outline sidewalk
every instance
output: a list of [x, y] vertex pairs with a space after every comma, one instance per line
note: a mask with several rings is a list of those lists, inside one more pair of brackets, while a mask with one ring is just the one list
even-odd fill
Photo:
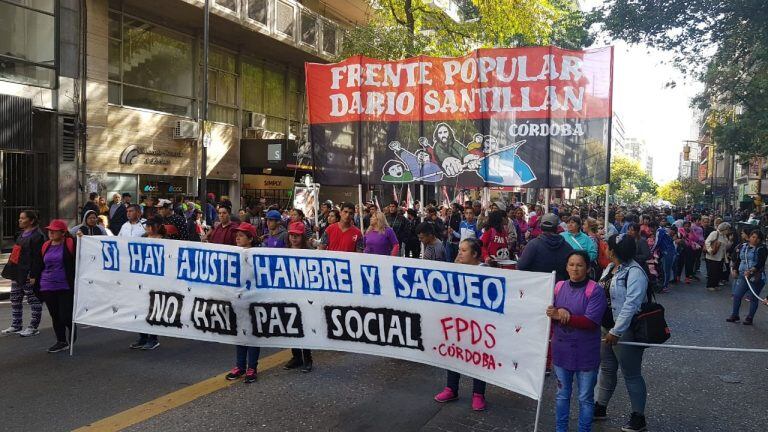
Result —
[[[0, 278], [0, 300], [6, 300], [10, 297], [11, 281], [6, 279]], [[0, 272], [1, 272], [8, 260], [10, 254], [6, 253], [2, 253], [4, 254], [0, 254]]]

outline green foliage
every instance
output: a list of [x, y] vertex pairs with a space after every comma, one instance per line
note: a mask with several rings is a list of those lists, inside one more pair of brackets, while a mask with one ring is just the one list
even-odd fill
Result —
[[641, 168], [639, 162], [627, 158], [617, 157], [611, 162], [611, 180], [610, 185], [612, 194], [619, 203], [640, 203], [644, 193], [646, 197], [656, 195], [658, 185], [653, 181], [652, 177]]
[[590, 21], [599, 23], [610, 36], [633, 43], [641, 43], [674, 53], [674, 63], [684, 71], [705, 84], [705, 90], [693, 101], [693, 105], [708, 114], [707, 123], [719, 148], [732, 153], [748, 156], [768, 153], [768, 3], [764, 0], [612, 0], [590, 16]]
[[691, 178], [687, 178], [682, 180], [674, 180], [664, 184], [658, 188], [657, 196], [661, 199], [669, 202], [677, 206], [684, 206], [690, 204], [703, 203], [705, 199], [705, 186], [700, 183], [697, 179]]
[[464, 0], [462, 4], [462, 22], [456, 23], [442, 11], [428, 4], [423, 0], [371, 0], [374, 15], [367, 25], [349, 30], [345, 36], [340, 58], [361, 54], [375, 58], [398, 59], [420, 55], [447, 56], [460, 56], [477, 47], [499, 47], [554, 44], [567, 48], [575, 49], [591, 43], [585, 25], [585, 17], [574, 0]]

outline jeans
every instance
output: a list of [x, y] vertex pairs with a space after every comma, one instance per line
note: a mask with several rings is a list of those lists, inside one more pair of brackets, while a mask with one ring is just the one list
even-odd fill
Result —
[[312, 362], [312, 355], [311, 350], [307, 349], [299, 349], [293, 348], [295, 349], [291, 349], [292, 355], [292, 357], [302, 361], [304, 363], [308, 362]]
[[[743, 297], [746, 295], [750, 301], [748, 318], [753, 318], [757, 310], [760, 303], [760, 300], [755, 297], [749, 289], [749, 287], [741, 271], [733, 286], [733, 307], [731, 316], [738, 317]], [[754, 281], [750, 281], [755, 293], [759, 294], [765, 284], [765, 280], [761, 278]]]
[[[611, 346], [606, 344], [601, 344], [601, 360], [596, 393], [596, 402], [603, 406], [607, 406], [615, 390], [617, 383], [617, 372], [620, 367], [622, 372], [631, 403], [632, 412], [644, 415], [645, 411], [647, 392], [646, 384], [641, 371], [644, 348], [632, 346], [618, 345]], [[634, 341], [633, 333], [629, 330], [621, 336], [620, 341]]]
[[246, 367], [252, 369], [256, 370], [260, 354], [260, 347], [254, 347], [238, 345], [236, 347], [236, 366], [241, 369], [246, 369]]
[[663, 281], [663, 288], [667, 288], [670, 282], [674, 281], [675, 273], [675, 252], [668, 252], [663, 254], [661, 261], [662, 263], [662, 268], [664, 276]]
[[140, 333], [138, 343], [141, 344], [145, 344], [148, 342], [156, 342], [158, 341], [158, 337], [157, 335], [153, 335], [142, 333]]
[[591, 431], [594, 412], [594, 391], [598, 374], [598, 369], [587, 371], [573, 371], [554, 365], [554, 372], [557, 379], [556, 412], [556, 432], [568, 432], [568, 428], [573, 377], [575, 377], [577, 382], [579, 406], [578, 419], [578, 432], [587, 432]]
[[[458, 393], [460, 374], [453, 371], [447, 370], [447, 382], [446, 387], [451, 388], [455, 395], [458, 395]], [[483, 381], [477, 379], [473, 379], [473, 393], [476, 393], [484, 395], [486, 388], [486, 383]]]

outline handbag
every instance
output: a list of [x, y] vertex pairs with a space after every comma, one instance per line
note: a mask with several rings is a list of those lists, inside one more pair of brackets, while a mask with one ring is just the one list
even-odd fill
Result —
[[647, 301], [642, 304], [639, 311], [635, 314], [631, 322], [630, 327], [634, 335], [634, 342], [653, 344], [661, 344], [667, 341], [671, 336], [671, 331], [665, 319], [665, 310], [663, 306], [656, 302], [654, 290], [648, 285], [647, 292]]

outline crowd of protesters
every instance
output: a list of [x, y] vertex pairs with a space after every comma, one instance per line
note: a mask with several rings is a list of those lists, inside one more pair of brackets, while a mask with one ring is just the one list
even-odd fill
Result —
[[[768, 254], [763, 235], [768, 219], [745, 213], [736, 213], [725, 221], [717, 212], [612, 206], [606, 222], [602, 207], [558, 205], [547, 206], [518, 203], [468, 201], [439, 206], [434, 202], [407, 208], [404, 202], [392, 202], [384, 208], [369, 202], [362, 209], [351, 203], [322, 202], [317, 218], [307, 218], [300, 209], [286, 209], [260, 201], [234, 213], [230, 200], [210, 194], [204, 204], [192, 198], [160, 199], [146, 197], [133, 204], [131, 194], [114, 195], [109, 204], [95, 192], [81, 210], [80, 224], [70, 227], [62, 220], [51, 220], [43, 232], [36, 212], [26, 209], [19, 216], [20, 233], [2, 276], [11, 280], [12, 324], [1, 333], [30, 337], [38, 334], [43, 302], [49, 310], [57, 342], [47, 350], [52, 353], [68, 349], [72, 332], [75, 244], [81, 235], [159, 238], [225, 244], [246, 248], [257, 247], [308, 249], [375, 254], [540, 272], [555, 272], [557, 281], [552, 305], [544, 312], [554, 322], [548, 370], [557, 377], [556, 422], [558, 431], [567, 431], [573, 380], [578, 383], [578, 430], [590, 430], [593, 420], [606, 419], [609, 402], [617, 384], [619, 368], [630, 397], [631, 413], [622, 431], [645, 431], [646, 383], [642, 373], [644, 348], [618, 344], [635, 340], [630, 323], [651, 292], [661, 294], [700, 278], [701, 261], [705, 262], [707, 291], [719, 291], [733, 278], [733, 301], [726, 322], [751, 325], [758, 308], [758, 297], [765, 283], [764, 267]], [[225, 376], [229, 380], [256, 381], [260, 347], [236, 346], [235, 367]], [[458, 399], [460, 374], [448, 370], [446, 387], [433, 398], [442, 403]], [[313, 363], [311, 350], [294, 349], [292, 358], [283, 368], [311, 372]], [[486, 409], [485, 382], [474, 379], [471, 409], [479, 411]], [[160, 345], [156, 335], [140, 334], [131, 349], [154, 350]], [[23, 326], [23, 301], [26, 297], [32, 313], [27, 327]], [[743, 300], [749, 301], [747, 316], [740, 320]]]

